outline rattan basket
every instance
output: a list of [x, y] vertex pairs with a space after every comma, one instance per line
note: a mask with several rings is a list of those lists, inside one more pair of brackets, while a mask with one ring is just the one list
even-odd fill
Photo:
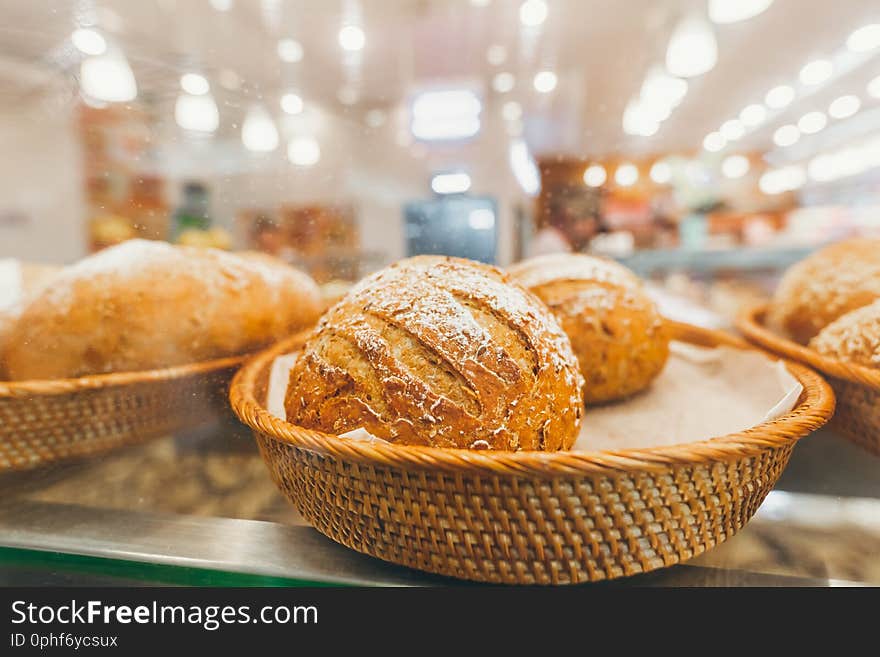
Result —
[[870, 368], [824, 356], [811, 349], [779, 335], [764, 325], [767, 305], [761, 304], [744, 310], [737, 319], [737, 327], [749, 340], [774, 353], [806, 364], [825, 374], [836, 395], [837, 407], [830, 425], [845, 437], [875, 454], [880, 454], [880, 370]]
[[0, 470], [32, 468], [62, 459], [82, 456], [178, 431], [194, 428], [219, 416], [229, 416], [227, 398], [228, 382], [246, 357], [239, 356], [157, 370], [109, 374], [57, 380], [0, 382]]
[[[787, 364], [805, 390], [791, 413], [745, 431], [702, 442], [648, 449], [594, 452], [494, 452], [398, 446], [387, 443], [345, 439], [291, 425], [269, 414], [264, 407], [269, 367], [276, 356], [299, 347], [297, 337], [262, 353], [243, 367], [233, 380], [229, 398], [238, 417], [251, 427], [276, 484], [315, 528], [341, 544], [384, 560], [438, 574], [477, 581], [516, 584], [564, 584], [607, 579], [649, 571], [690, 559], [731, 536], [749, 520], [779, 477], [797, 440], [824, 424], [833, 413], [834, 395], [822, 378], [802, 365]], [[718, 332], [676, 324], [676, 338], [705, 346], [726, 344], [748, 349], [747, 343]]]

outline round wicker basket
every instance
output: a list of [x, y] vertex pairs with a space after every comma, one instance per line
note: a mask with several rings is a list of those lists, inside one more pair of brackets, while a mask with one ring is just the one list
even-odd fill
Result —
[[850, 440], [876, 454], [880, 454], [880, 370], [824, 356], [809, 348], [781, 336], [767, 328], [764, 324], [767, 306], [763, 304], [746, 309], [737, 319], [737, 327], [749, 340], [774, 353], [806, 364], [825, 374], [836, 395], [838, 405], [830, 426]]
[[0, 470], [29, 469], [62, 459], [87, 455], [150, 438], [196, 427], [216, 417], [229, 416], [227, 398], [228, 382], [246, 357], [238, 356], [157, 370], [106, 374], [70, 379], [0, 382]]
[[[269, 368], [276, 355], [297, 349], [301, 336], [275, 346], [244, 365], [232, 382], [230, 397], [234, 413], [252, 429], [275, 482], [311, 524], [334, 540], [356, 550], [395, 563], [438, 574], [479, 581], [515, 584], [563, 584], [607, 579], [649, 571], [690, 559], [731, 536], [749, 520], [779, 477], [797, 440], [824, 424], [833, 413], [834, 394], [821, 377], [801, 365], [787, 364], [805, 389], [791, 413], [745, 431], [697, 443], [647, 449], [595, 452], [493, 452], [398, 446], [386, 443], [344, 439], [291, 425], [269, 414], [264, 407]], [[676, 338], [705, 346], [724, 344], [745, 348], [747, 343], [718, 332], [675, 324]]]

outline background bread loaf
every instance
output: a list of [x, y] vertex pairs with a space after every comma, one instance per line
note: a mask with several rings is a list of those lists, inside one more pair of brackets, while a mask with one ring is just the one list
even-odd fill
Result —
[[628, 396], [645, 388], [662, 371], [669, 354], [669, 337], [663, 321], [655, 305], [643, 289], [640, 279], [626, 267], [612, 261], [580, 254], [555, 254], [532, 258], [510, 267], [512, 276], [537, 295], [555, 315], [570, 339], [585, 379], [584, 398], [587, 403], [603, 402]]
[[212, 249], [174, 246], [158, 241], [132, 240], [90, 256], [56, 275], [42, 292], [29, 302], [9, 332], [4, 356], [7, 373], [11, 379], [67, 378], [91, 374], [159, 368], [250, 352], [316, 322], [322, 303], [317, 285], [305, 274], [283, 264], [236, 255]]
[[880, 239], [859, 238], [840, 242], [821, 249], [788, 269], [776, 290], [767, 318], [768, 324], [776, 330], [790, 336], [796, 341], [805, 344], [823, 328], [846, 313], [871, 303], [880, 297]]
[[325, 314], [291, 372], [285, 405], [289, 422], [331, 433], [342, 433], [361, 427], [384, 439], [401, 444], [467, 448], [554, 450], [570, 448], [577, 436], [582, 412], [581, 392], [582, 380], [568, 340], [546, 307], [496, 268], [461, 259], [422, 255], [399, 262], [365, 279]]
[[870, 367], [880, 368], [880, 300], [845, 314], [824, 328], [811, 341], [809, 346], [824, 355]]

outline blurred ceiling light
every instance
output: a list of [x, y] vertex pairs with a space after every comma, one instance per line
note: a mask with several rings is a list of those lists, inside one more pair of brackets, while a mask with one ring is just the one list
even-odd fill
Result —
[[555, 89], [558, 81], [557, 76], [553, 71], [541, 71], [534, 76], [533, 83], [535, 90], [541, 93], [549, 93]]
[[499, 93], [506, 93], [511, 91], [515, 85], [515, 78], [510, 72], [500, 72], [493, 77], [492, 86], [495, 91]]
[[482, 8], [487, 6], [490, 4], [491, 0], [470, 0], [470, 4], [475, 7]]
[[125, 102], [133, 100], [137, 95], [137, 85], [132, 71], [124, 55], [120, 50], [113, 48], [106, 51], [100, 55], [86, 58], [80, 64], [80, 85], [83, 93], [95, 99], [110, 102]]
[[725, 177], [732, 179], [740, 178], [749, 172], [750, 164], [748, 158], [741, 155], [732, 155], [725, 158], [722, 162], [722, 172]]
[[823, 59], [819, 59], [810, 62], [803, 67], [799, 74], [800, 81], [805, 85], [811, 86], [819, 84], [830, 78], [833, 73], [833, 65], [829, 60]]
[[720, 128], [720, 132], [727, 142], [739, 140], [745, 133], [745, 129], [742, 123], [737, 119], [730, 119], [732, 120], [725, 121]]
[[542, 0], [526, 0], [520, 7], [519, 13], [520, 21], [524, 26], [531, 27], [535, 27], [543, 24], [547, 17], [548, 11], [547, 4]]
[[686, 80], [670, 75], [661, 66], [653, 66], [644, 81], [640, 90], [640, 97], [643, 103], [657, 103], [671, 108], [678, 105], [687, 93], [688, 89], [688, 84]]
[[874, 49], [880, 46], [880, 24], [868, 24], [854, 31], [847, 40], [847, 46], [849, 50], [856, 52], [866, 52]]
[[210, 93], [204, 93], [196, 95], [185, 92], [179, 95], [175, 104], [174, 114], [176, 123], [183, 129], [197, 132], [208, 133], [215, 132], [219, 124], [219, 115], [216, 103]]
[[189, 94], [194, 95], [198, 95], [207, 94], [210, 90], [210, 85], [207, 79], [202, 75], [195, 73], [186, 73], [180, 77], [180, 85], [183, 90]]
[[507, 58], [507, 49], [502, 45], [496, 44], [489, 47], [487, 51], [487, 59], [490, 64], [494, 66], [499, 66], [505, 62]]
[[802, 116], [798, 121], [797, 126], [800, 131], [805, 134], [813, 134], [822, 130], [827, 124], [827, 118], [824, 113], [817, 111], [812, 111]]
[[471, 178], [466, 172], [453, 172], [447, 173], [435, 174], [431, 180], [431, 188], [437, 194], [458, 194], [467, 192], [471, 186]]
[[726, 140], [720, 132], [713, 132], [708, 134], [707, 134], [703, 141], [703, 147], [706, 151], [713, 152], [717, 152], [723, 149], [726, 145]]
[[831, 117], [837, 119], [845, 119], [855, 114], [860, 109], [861, 103], [860, 99], [854, 95], [844, 95], [834, 100], [829, 106], [828, 112]]
[[277, 46], [277, 54], [282, 61], [289, 63], [295, 63], [301, 61], [304, 56], [304, 50], [301, 44], [297, 41], [291, 38], [285, 38], [278, 41]]
[[607, 181], [607, 173], [605, 168], [600, 164], [592, 164], [584, 170], [583, 179], [585, 184], [590, 187], [600, 187]]
[[652, 165], [649, 175], [654, 182], [661, 185], [670, 182], [672, 175], [672, 171], [670, 165], [666, 162], [662, 160], [659, 160]]
[[875, 98], [880, 98], [880, 75], [871, 80], [868, 84], [866, 89], [869, 95]]
[[765, 172], [759, 180], [759, 188], [766, 194], [776, 194], [797, 189], [803, 185], [806, 181], [806, 174], [803, 167], [793, 165]]
[[615, 173], [615, 181], [619, 186], [626, 187], [630, 186], [636, 183], [639, 177], [639, 173], [637, 167], [631, 163], [623, 163], [617, 166]]
[[762, 13], [772, 5], [773, 0], [709, 0], [708, 7], [709, 16], [711, 21], [717, 24], [726, 24], [733, 23], [749, 19]]
[[446, 90], [426, 91], [419, 94], [414, 98], [411, 107], [412, 120], [411, 125], [412, 134], [419, 139], [428, 140], [440, 140], [463, 139], [475, 135], [480, 129], [480, 114], [482, 107], [480, 100], [473, 91], [465, 89], [448, 89]]
[[281, 97], [280, 104], [283, 111], [287, 114], [295, 115], [300, 113], [303, 111], [304, 105], [302, 98], [297, 94], [292, 92], [288, 92]]
[[321, 154], [320, 146], [315, 138], [310, 136], [295, 137], [289, 142], [287, 150], [287, 155], [290, 162], [297, 166], [307, 167], [315, 164], [319, 161]]
[[765, 97], [765, 101], [768, 106], [773, 109], [780, 109], [788, 105], [793, 101], [795, 94], [793, 88], [787, 85], [779, 85], [768, 92]]
[[470, 116], [444, 120], [428, 120], [416, 118], [412, 121], [411, 130], [413, 135], [419, 139], [428, 141], [437, 140], [446, 140], [465, 139], [476, 135], [480, 129], [480, 119], [476, 116]]
[[509, 162], [510, 166], [515, 178], [525, 193], [530, 196], [534, 196], [538, 194], [540, 190], [540, 174], [537, 166], [528, 149], [527, 145], [523, 140], [519, 139], [511, 143], [508, 154]]
[[466, 89], [448, 89], [444, 90], [422, 92], [415, 97], [412, 104], [412, 112], [416, 117], [425, 118], [442, 118], [452, 116], [459, 116], [478, 115], [482, 109], [481, 101], [474, 92]]
[[373, 109], [367, 112], [365, 116], [365, 121], [368, 126], [375, 129], [380, 127], [385, 124], [387, 118], [386, 114], [383, 110], [376, 108], [378, 109]]
[[766, 119], [767, 113], [766, 108], [760, 104], [750, 104], [742, 110], [739, 116], [741, 122], [748, 127], [754, 127], [761, 124]]
[[520, 119], [522, 115], [522, 107], [517, 101], [507, 101], [502, 107], [502, 116], [507, 121], [516, 121]]
[[72, 33], [71, 38], [73, 45], [82, 53], [88, 55], [102, 55], [106, 50], [107, 46], [106, 41], [102, 35], [96, 30], [88, 28], [79, 28]]
[[656, 118], [647, 110], [642, 103], [637, 100], [631, 100], [627, 105], [624, 111], [622, 122], [622, 126], [625, 133], [631, 135], [649, 137], [654, 135], [659, 129], [659, 124]]
[[340, 103], [348, 106], [356, 104], [361, 96], [355, 86], [345, 85], [338, 90], [336, 95]]
[[232, 69], [222, 69], [219, 74], [220, 85], [229, 90], [238, 90], [241, 85], [241, 78]]
[[694, 16], [685, 19], [675, 28], [666, 52], [666, 68], [672, 75], [685, 78], [704, 74], [714, 67], [717, 61], [717, 44], [714, 33], [710, 24], [700, 17]]
[[818, 182], [826, 182], [834, 179], [836, 175], [836, 162], [834, 156], [827, 154], [815, 156], [808, 164], [807, 171], [810, 178]]
[[469, 212], [468, 219], [468, 224], [471, 229], [476, 230], [491, 230], [495, 225], [495, 214], [490, 208], [479, 208]]
[[786, 147], [792, 145], [798, 141], [800, 137], [800, 131], [796, 125], [788, 124], [777, 129], [773, 135], [773, 140], [776, 145], [782, 147]]
[[242, 127], [242, 142], [247, 149], [254, 152], [271, 152], [277, 148], [279, 140], [278, 132], [274, 122], [265, 107], [255, 104], [248, 109]]
[[213, 8], [218, 11], [223, 12], [229, 11], [233, 5], [233, 0], [210, 0], [210, 3]]
[[353, 25], [346, 25], [340, 29], [338, 36], [338, 41], [341, 47], [347, 51], [358, 51], [364, 48], [366, 40], [364, 31], [360, 27]]

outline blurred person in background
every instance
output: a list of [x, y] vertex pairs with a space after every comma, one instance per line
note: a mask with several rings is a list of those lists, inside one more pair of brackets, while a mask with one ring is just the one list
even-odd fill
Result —
[[578, 252], [586, 251], [594, 238], [606, 231], [595, 197], [574, 190], [555, 195], [549, 202], [546, 224], [535, 233], [527, 249], [527, 257], [555, 253]]

